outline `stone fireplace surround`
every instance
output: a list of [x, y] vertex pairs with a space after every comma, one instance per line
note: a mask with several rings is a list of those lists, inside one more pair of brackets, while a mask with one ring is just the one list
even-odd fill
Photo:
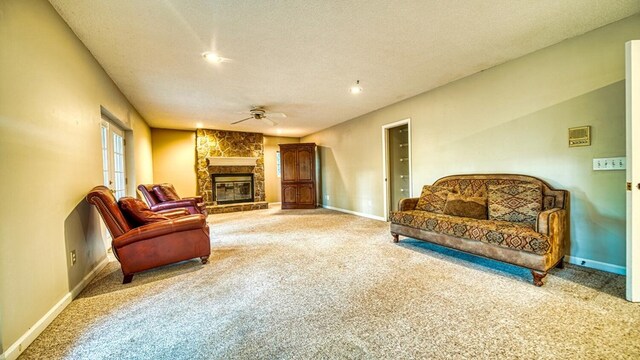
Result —
[[[198, 194], [202, 195], [208, 210], [210, 214], [225, 212], [241, 211], [267, 208], [269, 204], [265, 201], [264, 164], [264, 151], [263, 134], [217, 130], [200, 129], [196, 130], [196, 172], [198, 188]], [[215, 203], [213, 197], [212, 174], [235, 174], [252, 173], [254, 178], [254, 203], [229, 204], [221, 205]]]

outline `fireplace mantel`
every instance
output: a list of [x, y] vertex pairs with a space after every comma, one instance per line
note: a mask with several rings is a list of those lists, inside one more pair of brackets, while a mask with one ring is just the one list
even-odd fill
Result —
[[208, 157], [207, 160], [209, 166], [256, 166], [257, 160], [260, 158], [256, 157]]

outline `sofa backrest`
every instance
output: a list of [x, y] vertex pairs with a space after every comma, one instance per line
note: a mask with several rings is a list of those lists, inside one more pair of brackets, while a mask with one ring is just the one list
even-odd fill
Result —
[[457, 192], [469, 196], [479, 196], [488, 194], [488, 185], [503, 185], [529, 183], [538, 184], [541, 186], [543, 198], [543, 210], [547, 210], [553, 208], [560, 208], [565, 209], [568, 202], [568, 191], [554, 189], [544, 181], [535, 177], [525, 175], [511, 174], [470, 174], [468, 175], [454, 175], [441, 178], [436, 181], [433, 185], [442, 186], [452, 188]]
[[95, 205], [99, 213], [106, 225], [113, 238], [116, 238], [128, 232], [132, 228], [122, 213], [112, 192], [106, 187], [101, 185], [93, 188], [86, 197], [87, 201], [91, 204]]

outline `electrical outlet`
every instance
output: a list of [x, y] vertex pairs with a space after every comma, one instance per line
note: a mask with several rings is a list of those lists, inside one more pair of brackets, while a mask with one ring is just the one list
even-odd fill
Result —
[[593, 158], [593, 170], [599, 171], [602, 170], [626, 170], [626, 157], [615, 157], [613, 158]]
[[74, 266], [77, 260], [76, 251], [77, 250], [72, 250], [70, 253], [71, 262], [71, 266]]

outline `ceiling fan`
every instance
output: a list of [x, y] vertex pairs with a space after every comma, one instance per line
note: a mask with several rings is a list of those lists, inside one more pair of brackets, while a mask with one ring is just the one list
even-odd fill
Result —
[[278, 123], [269, 118], [284, 118], [287, 116], [283, 113], [268, 113], [264, 108], [260, 107], [252, 107], [249, 112], [242, 112], [239, 114], [246, 114], [251, 116], [231, 123], [231, 125], [236, 124], [252, 119], [260, 120], [269, 125], [274, 127]]

